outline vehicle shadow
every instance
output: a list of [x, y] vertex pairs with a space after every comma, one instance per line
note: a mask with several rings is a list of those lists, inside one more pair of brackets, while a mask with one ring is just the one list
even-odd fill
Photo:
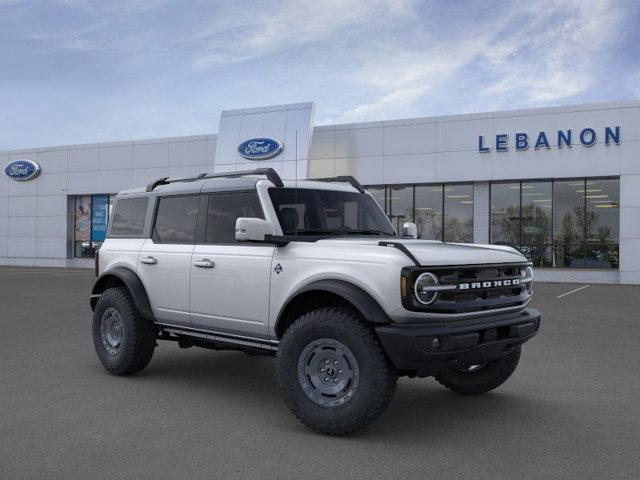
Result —
[[[423, 379], [400, 378], [395, 398], [385, 414], [371, 426], [348, 438], [386, 441], [385, 437], [392, 433], [395, 442], [423, 440], [427, 437], [435, 439], [454, 438], [474, 427], [484, 429], [488, 424], [493, 430], [520, 429], [535, 426], [550, 412], [548, 401], [544, 406], [540, 404], [540, 399], [507, 385], [497, 390], [481, 396], [461, 396], [447, 390], [431, 378]], [[219, 408], [225, 408], [225, 403], [234, 408], [246, 409], [246, 415], [255, 416], [257, 411], [269, 411], [266, 426], [279, 431], [315, 434], [297, 422], [290, 414], [277, 392], [274, 373], [274, 359], [269, 357], [250, 356], [240, 352], [214, 352], [198, 349], [158, 355], [144, 371], [137, 377], [144, 382], [160, 383], [173, 388], [178, 384], [182, 394], [193, 397], [203, 397], [217, 403]], [[560, 404], [550, 410], [561, 419], [564, 408]]]

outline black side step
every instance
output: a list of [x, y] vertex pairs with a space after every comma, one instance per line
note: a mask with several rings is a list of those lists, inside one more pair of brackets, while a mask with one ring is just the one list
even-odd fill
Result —
[[263, 349], [273, 351], [277, 351], [279, 342], [253, 338], [217, 332], [204, 331], [187, 327], [176, 326], [160, 323], [156, 323], [160, 328], [162, 332], [172, 333], [178, 335], [182, 335], [196, 337], [223, 343]]

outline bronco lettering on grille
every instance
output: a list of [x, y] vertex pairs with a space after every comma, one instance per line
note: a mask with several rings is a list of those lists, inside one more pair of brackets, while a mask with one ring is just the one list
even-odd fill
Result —
[[520, 278], [514, 278], [510, 279], [499, 280], [476, 282], [462, 283], [458, 284], [458, 290], [470, 290], [477, 289], [496, 288], [500, 288], [520, 285]]

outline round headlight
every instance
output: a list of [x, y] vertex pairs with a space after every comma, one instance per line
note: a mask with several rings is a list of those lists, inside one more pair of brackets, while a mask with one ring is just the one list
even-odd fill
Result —
[[439, 283], [438, 278], [433, 274], [429, 272], [420, 274], [414, 283], [414, 293], [415, 297], [421, 304], [428, 305], [432, 303], [436, 300], [438, 294], [436, 290], [430, 290], [430, 287], [436, 287]]
[[530, 293], [532, 292], [533, 288], [533, 269], [530, 265], [525, 268], [521, 269], [521, 281], [525, 286], [526, 290]]

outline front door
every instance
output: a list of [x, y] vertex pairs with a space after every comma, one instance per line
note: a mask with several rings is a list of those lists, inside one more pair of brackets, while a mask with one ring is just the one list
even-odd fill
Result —
[[191, 260], [194, 248], [200, 196], [196, 195], [164, 196], [158, 199], [157, 212], [151, 239], [146, 240], [141, 250], [138, 260], [138, 272], [148, 294], [152, 310], [158, 322], [179, 325], [189, 325], [189, 295]]
[[216, 332], [268, 339], [269, 287], [272, 260], [275, 246], [260, 243], [240, 242], [235, 241], [235, 222], [238, 217], [255, 217], [264, 218], [257, 195], [255, 191], [218, 193], [209, 195], [204, 239], [204, 243], [196, 245], [193, 251], [191, 265], [191, 288], [190, 305], [192, 326]]

